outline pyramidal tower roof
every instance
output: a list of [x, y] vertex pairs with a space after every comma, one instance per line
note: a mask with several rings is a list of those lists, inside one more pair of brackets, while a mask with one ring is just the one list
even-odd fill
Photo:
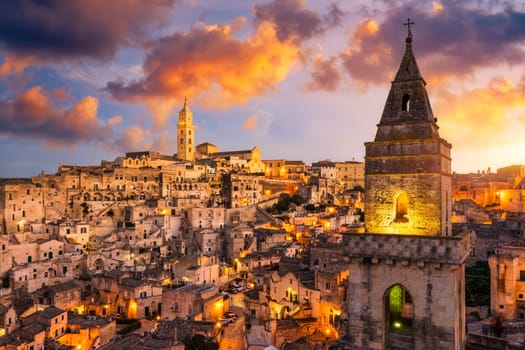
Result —
[[186, 112], [190, 111], [189, 108], [189, 104], [187, 102], [187, 97], [185, 97], [184, 102], [184, 104], [182, 110], [179, 112]]
[[425, 85], [427, 85], [423, 78], [421, 74], [414, 55], [412, 48], [413, 36], [411, 30], [408, 30], [408, 35], [406, 39], [406, 49], [399, 68], [395, 77], [394, 81], [396, 82], [418, 80], [422, 80]]
[[389, 92], [377, 131], [375, 141], [402, 140], [425, 138], [439, 138], [438, 129], [432, 110], [425, 86], [427, 85], [419, 69], [415, 56], [412, 49], [413, 37], [412, 33], [409, 28], [406, 40], [406, 48], [398, 70]]

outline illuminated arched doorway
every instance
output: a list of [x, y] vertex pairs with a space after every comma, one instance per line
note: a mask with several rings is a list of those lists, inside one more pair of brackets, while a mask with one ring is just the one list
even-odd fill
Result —
[[414, 310], [412, 298], [408, 290], [398, 283], [388, 289], [385, 294], [384, 300], [385, 304], [385, 314], [386, 348], [390, 347], [408, 349], [413, 349], [413, 326]]

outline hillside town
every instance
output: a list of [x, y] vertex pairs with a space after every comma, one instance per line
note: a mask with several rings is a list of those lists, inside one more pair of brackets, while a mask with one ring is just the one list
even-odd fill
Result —
[[[320, 160], [309, 165], [300, 160], [264, 159], [264, 151], [252, 144], [245, 150], [224, 151], [209, 142], [195, 144], [195, 128], [189, 102], [185, 100], [178, 115], [176, 155], [166, 155], [153, 151], [131, 152], [93, 166], [60, 164], [55, 174], [41, 173], [30, 178], [0, 178], [0, 350], [87, 349], [345, 349], [458, 349], [519, 348], [525, 341], [525, 164], [467, 174], [450, 172], [450, 145], [437, 135], [437, 126], [430, 109], [418, 108], [424, 85], [411, 50], [411, 34], [374, 142], [368, 142], [365, 162]], [[484, 261], [490, 270], [490, 304], [469, 305], [464, 299], [474, 292], [465, 283], [464, 269]], [[416, 138], [403, 118], [420, 111], [420, 132]], [[408, 81], [415, 97], [409, 108], [409, 95], [400, 86]]]

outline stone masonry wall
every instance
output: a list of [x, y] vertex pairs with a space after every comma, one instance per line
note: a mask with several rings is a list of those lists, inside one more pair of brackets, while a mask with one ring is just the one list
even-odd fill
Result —
[[[419, 175], [393, 176], [387, 175], [367, 176], [366, 184], [365, 221], [365, 227], [368, 232], [381, 233], [392, 233], [430, 235], [437, 235], [441, 233], [441, 175]], [[397, 197], [403, 191], [408, 194], [407, 222], [396, 222], [395, 202]]]
[[[385, 313], [387, 291], [393, 286], [398, 284], [403, 286], [409, 293], [413, 301], [414, 315], [412, 326], [412, 342], [415, 350], [426, 349], [440, 350], [462, 349], [463, 335], [456, 332], [464, 332], [464, 290], [461, 285], [464, 274], [464, 268], [456, 265], [449, 265], [431, 264], [401, 261], [378, 261], [367, 263], [353, 262], [350, 266], [351, 271], [349, 285], [349, 326], [352, 343], [360, 349], [385, 349], [388, 335], [388, 326]], [[463, 327], [454, 328], [455, 324], [463, 324]]]

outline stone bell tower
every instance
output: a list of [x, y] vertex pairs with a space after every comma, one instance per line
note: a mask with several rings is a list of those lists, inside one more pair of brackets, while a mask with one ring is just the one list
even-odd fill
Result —
[[413, 234], [431, 236], [447, 236], [451, 234], [451, 160], [450, 155], [451, 145], [439, 136], [436, 122], [425, 87], [426, 83], [421, 75], [412, 50], [412, 35], [410, 31], [406, 40], [406, 50], [397, 73], [391, 87], [377, 131], [374, 142], [366, 142], [365, 181], [365, 214], [365, 225], [370, 232], [379, 233]]
[[177, 126], [177, 148], [178, 150], [177, 154], [177, 158], [181, 160], [193, 161], [195, 157], [194, 146], [194, 126], [192, 120], [192, 113], [190, 110], [186, 99], [185, 98], [183, 109], [179, 113], [179, 120]]
[[349, 337], [355, 349], [408, 349], [459, 350], [465, 348], [465, 308], [464, 263], [470, 249], [470, 235], [452, 235], [451, 224], [451, 171], [450, 144], [439, 136], [438, 128], [425, 87], [426, 83], [421, 74], [412, 50], [413, 37], [409, 27], [405, 52], [389, 93], [374, 141], [366, 143], [365, 172], [365, 234], [351, 234], [345, 251], [351, 259], [349, 283]]

